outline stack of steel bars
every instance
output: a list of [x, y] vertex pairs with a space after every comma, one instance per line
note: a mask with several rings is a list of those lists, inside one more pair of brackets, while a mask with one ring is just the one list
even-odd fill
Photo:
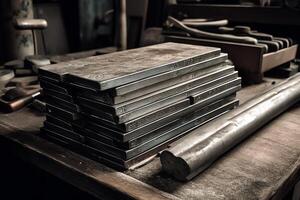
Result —
[[199, 126], [231, 110], [237, 106], [239, 101], [235, 99], [235, 94], [240, 88], [241, 81], [233, 66], [227, 59], [227, 54], [222, 54], [218, 48], [172, 43], [166, 43], [99, 56], [90, 57], [52, 65], [45, 66], [39, 70], [40, 83], [44, 94], [47, 107], [47, 117], [41, 130], [43, 136], [53, 141], [77, 151], [117, 169], [127, 169], [158, 153], [173, 141]]

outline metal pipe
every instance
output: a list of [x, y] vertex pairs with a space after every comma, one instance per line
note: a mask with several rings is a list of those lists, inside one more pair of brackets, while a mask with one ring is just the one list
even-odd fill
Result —
[[300, 100], [300, 73], [288, 79], [272, 89], [248, 101], [240, 106], [236, 109], [229, 112], [216, 120], [209, 123], [195, 130], [180, 140], [172, 144], [170, 148], [162, 153], [160, 158], [164, 172], [165, 171], [174, 177], [179, 180], [189, 180], [207, 168], [219, 157], [234, 146], [250, 135], [265, 124], [294, 104]]

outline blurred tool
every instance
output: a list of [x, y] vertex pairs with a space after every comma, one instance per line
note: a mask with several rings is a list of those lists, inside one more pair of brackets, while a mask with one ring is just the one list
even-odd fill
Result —
[[41, 94], [40, 92], [40, 88], [38, 87], [31, 87], [23, 88], [17, 87], [7, 91], [4, 95], [1, 96], [0, 101], [0, 110], [3, 112], [13, 112], [18, 110], [22, 108], [30, 103]]
[[[38, 54], [37, 49], [38, 49], [37, 44], [36, 36], [35, 34], [35, 30], [42, 30], [46, 28], [47, 28], [48, 25], [46, 20], [42, 19], [33, 19], [17, 18], [16, 20], [15, 18], [14, 24], [15, 28], [19, 30], [30, 30], [32, 31], [34, 48], [34, 54], [36, 55]], [[43, 34], [41, 34], [42, 36], [43, 44], [45, 53], [47, 53], [46, 45], [45, 44], [45, 40], [43, 36]]]
[[[180, 21], [174, 18], [169, 16], [165, 24], [163, 31], [165, 42], [174, 42], [210, 46], [222, 48], [222, 52], [228, 53], [230, 61], [232, 60], [243, 79], [243, 83], [258, 83], [262, 81], [264, 73], [276, 67], [290, 64], [296, 57], [298, 45], [294, 44], [293, 40], [288, 37], [277, 37], [270, 34], [253, 30], [248, 26], [239, 26], [229, 27], [220, 25], [219, 20], [214, 21], [210, 19], [210, 24], [214, 24], [214, 26], [205, 26], [206, 20], [201, 18], [199, 19], [191, 18], [193, 19], [184, 19]], [[195, 24], [197, 24], [197, 28], [195, 28]], [[287, 73], [287, 75], [291, 74], [293, 73]], [[197, 23], [192, 23], [197, 21]]]

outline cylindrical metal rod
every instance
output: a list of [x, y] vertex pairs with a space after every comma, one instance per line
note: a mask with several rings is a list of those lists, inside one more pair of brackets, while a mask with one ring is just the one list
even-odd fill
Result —
[[278, 115], [300, 100], [300, 74], [297, 74], [270, 90], [259, 96], [252, 99], [214, 121], [211, 122], [193, 131], [185, 137], [173, 144], [169, 149], [164, 151], [161, 155], [161, 161], [163, 169], [164, 170], [179, 180], [189, 180], [204, 170], [209, 166], [220, 156]]

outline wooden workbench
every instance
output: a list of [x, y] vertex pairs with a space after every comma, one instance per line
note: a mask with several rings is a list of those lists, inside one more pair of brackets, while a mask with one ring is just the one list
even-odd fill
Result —
[[[11, 114], [0, 114], [0, 137], [9, 143], [9, 150], [24, 160], [28, 162], [97, 197], [107, 199], [207, 199], [279, 199], [287, 194], [300, 179], [300, 104], [298, 104], [277, 118], [226, 154], [208, 169], [188, 183], [177, 182], [161, 171], [160, 161], [157, 157], [150, 162], [138, 168], [124, 172], [117, 172], [105, 166], [43, 139], [38, 136], [44, 117], [32, 111], [27, 108]], [[273, 86], [275, 82], [270, 80], [261, 84], [244, 88], [237, 94], [242, 103], [248, 99]]]

